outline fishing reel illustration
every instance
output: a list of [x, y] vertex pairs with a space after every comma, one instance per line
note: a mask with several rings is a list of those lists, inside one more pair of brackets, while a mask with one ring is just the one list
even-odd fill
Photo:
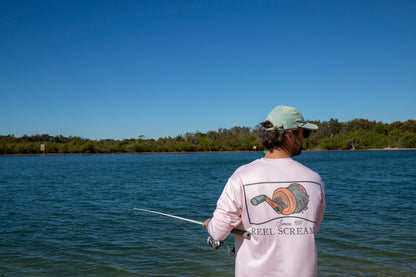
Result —
[[285, 188], [279, 188], [275, 190], [273, 194], [272, 199], [265, 195], [259, 195], [251, 199], [250, 201], [255, 207], [261, 203], [265, 202], [269, 204], [278, 214], [288, 215], [301, 212], [307, 209], [309, 201], [309, 196], [303, 186], [299, 184], [292, 184]]

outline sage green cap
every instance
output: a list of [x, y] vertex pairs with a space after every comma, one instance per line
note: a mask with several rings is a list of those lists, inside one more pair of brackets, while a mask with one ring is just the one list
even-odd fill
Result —
[[271, 128], [267, 128], [266, 131], [277, 130], [286, 130], [298, 128], [298, 127], [307, 129], [314, 130], [318, 129], [318, 126], [314, 124], [306, 122], [303, 117], [299, 110], [293, 107], [281, 105], [274, 108], [269, 114], [266, 119], [266, 121], [270, 121], [274, 126]]

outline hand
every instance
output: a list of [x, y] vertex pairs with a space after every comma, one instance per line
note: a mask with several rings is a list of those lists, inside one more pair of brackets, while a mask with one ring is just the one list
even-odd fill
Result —
[[203, 224], [202, 226], [205, 227], [207, 227], [212, 218], [208, 218]]

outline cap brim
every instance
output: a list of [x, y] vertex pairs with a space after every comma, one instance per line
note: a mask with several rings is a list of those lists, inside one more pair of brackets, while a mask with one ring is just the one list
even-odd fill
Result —
[[299, 127], [312, 130], [317, 130], [318, 128], [318, 126], [314, 124], [310, 123], [306, 123], [308, 122], [305, 123], [301, 125], [299, 125]]

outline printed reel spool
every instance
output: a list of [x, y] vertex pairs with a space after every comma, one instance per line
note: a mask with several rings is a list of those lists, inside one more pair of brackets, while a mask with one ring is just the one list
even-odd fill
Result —
[[304, 187], [299, 184], [292, 184], [285, 188], [280, 188], [275, 190], [273, 194], [272, 199], [264, 195], [260, 195], [250, 200], [253, 205], [257, 205], [265, 201], [279, 214], [288, 215], [295, 213], [299, 213], [307, 209], [307, 205], [309, 201], [309, 197]]

